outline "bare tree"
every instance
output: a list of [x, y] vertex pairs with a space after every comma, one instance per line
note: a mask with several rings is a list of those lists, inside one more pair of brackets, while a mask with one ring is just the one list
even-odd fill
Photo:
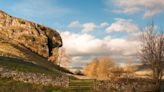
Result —
[[67, 67], [69, 63], [70, 65], [71, 59], [71, 58], [66, 52], [65, 48], [60, 48], [58, 52], [58, 58], [56, 63], [60, 66], [61, 66], [61, 65], [65, 67], [66, 65]]
[[65, 66], [69, 66], [68, 65], [71, 61], [71, 57], [67, 54], [65, 48], [61, 47], [63, 48], [59, 48], [59, 50], [55, 52], [59, 52], [54, 54], [58, 54], [56, 55], [52, 55], [49, 59], [50, 61], [60, 66], [67, 67]]
[[164, 66], [163, 67], [164, 63], [164, 35], [162, 31], [161, 32], [157, 32], [155, 29], [154, 24], [153, 24], [149, 26], [148, 26], [145, 31], [146, 32], [143, 32], [141, 39], [142, 43], [141, 45], [141, 49], [139, 54], [141, 59], [143, 63], [149, 66], [153, 73], [153, 79], [155, 80], [156, 84], [156, 90], [159, 92], [160, 88], [160, 84], [163, 72]]

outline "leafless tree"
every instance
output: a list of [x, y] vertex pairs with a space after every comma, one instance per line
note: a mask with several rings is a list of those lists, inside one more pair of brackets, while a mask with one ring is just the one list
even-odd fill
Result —
[[60, 66], [67, 67], [65, 66], [69, 66], [68, 65], [71, 61], [71, 57], [67, 54], [65, 48], [62, 47], [61, 49], [60, 47], [58, 51], [54, 51], [59, 53], [56, 53], [49, 58], [49, 62], [50, 61]]
[[154, 24], [153, 24], [149, 26], [148, 26], [143, 33], [141, 37], [141, 49], [139, 54], [142, 62], [147, 65], [149, 66], [153, 73], [153, 79], [155, 80], [156, 84], [156, 90], [159, 92], [160, 88], [160, 84], [163, 72], [164, 66], [164, 35], [162, 31], [156, 31], [155, 26], [154, 28]]
[[71, 63], [71, 58], [66, 52], [65, 48], [60, 48], [58, 52], [58, 58], [56, 63], [60, 66], [61, 66], [61, 65], [65, 67], [65, 66], [69, 66], [67, 65]]

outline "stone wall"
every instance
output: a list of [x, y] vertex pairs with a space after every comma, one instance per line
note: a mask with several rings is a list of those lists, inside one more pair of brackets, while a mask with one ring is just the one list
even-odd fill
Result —
[[62, 87], [67, 88], [69, 85], [69, 78], [66, 76], [62, 75], [58, 75], [55, 77], [49, 76], [44, 74], [38, 73], [29, 73], [31, 72], [27, 73], [23, 72], [14, 70], [10, 70], [4, 67], [0, 66], [0, 77], [12, 78], [13, 79], [17, 81], [21, 81], [27, 83], [38, 84], [47, 86]]
[[154, 92], [152, 91], [155, 86], [151, 80], [145, 79], [139, 79], [137, 80], [129, 80], [119, 81], [103, 80], [96, 80], [93, 87], [94, 92], [103, 92], [101, 91], [106, 92], [110, 91], [115, 92]]

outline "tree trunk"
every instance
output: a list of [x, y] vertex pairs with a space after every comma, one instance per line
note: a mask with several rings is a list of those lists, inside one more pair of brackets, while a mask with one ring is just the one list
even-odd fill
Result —
[[156, 68], [153, 70], [153, 78], [155, 82], [155, 85], [154, 92], [160, 92], [160, 87], [161, 81], [160, 76], [161, 78], [159, 70]]

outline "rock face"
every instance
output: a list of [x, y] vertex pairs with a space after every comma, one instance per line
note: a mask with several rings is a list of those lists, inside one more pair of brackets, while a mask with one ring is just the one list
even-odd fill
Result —
[[[52, 29], [39, 24], [22, 19], [11, 16], [2, 11], [0, 11], [0, 43], [7, 43], [12, 44], [18, 46], [22, 46], [41, 56], [48, 58], [49, 57], [52, 55], [56, 55], [54, 54], [57, 53], [57, 49], [62, 46], [62, 40], [58, 32]], [[1, 49], [0, 52], [3, 52]], [[10, 52], [9, 50], [8, 52]]]

